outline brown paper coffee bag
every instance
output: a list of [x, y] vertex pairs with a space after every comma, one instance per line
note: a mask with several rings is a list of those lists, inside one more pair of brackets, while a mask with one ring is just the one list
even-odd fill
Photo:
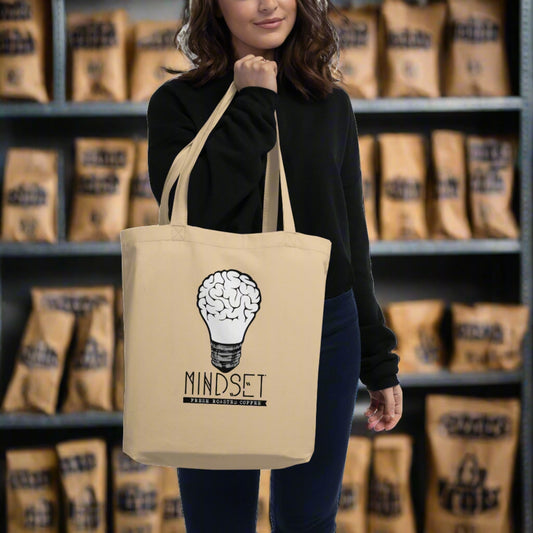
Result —
[[58, 464], [57, 456], [54, 449], [26, 449], [22, 450], [7, 450], [6, 457], [7, 530], [11, 533], [33, 532], [37, 531], [41, 533], [58, 533], [60, 520], [59, 511]]
[[70, 314], [60, 311], [39, 309], [32, 311], [26, 325], [21, 345], [16, 358], [15, 369], [4, 399], [3, 406], [3, 411], [40, 411], [51, 415], [56, 412], [60, 383], [64, 368], [67, 351], [71, 340], [74, 324], [74, 317]]
[[0, 98], [27, 99], [45, 103], [49, 101], [49, 95], [47, 90], [45, 61], [46, 25], [48, 19], [46, 11], [49, 7], [49, 2], [45, 0], [3, 0], [0, 6]]
[[359, 137], [359, 143], [361, 170], [363, 183], [364, 203], [365, 215], [369, 241], [374, 241], [378, 239], [378, 234], [376, 208], [377, 199], [376, 198], [376, 159], [375, 140], [373, 136], [369, 135]]
[[114, 286], [102, 286], [101, 287], [43, 288], [32, 288], [31, 296], [34, 309], [52, 309], [65, 311], [76, 315], [76, 342], [75, 351], [69, 365], [67, 398], [62, 410], [66, 412], [78, 411], [87, 409], [112, 410], [112, 390], [114, 358]]
[[440, 2], [422, 6], [409, 5], [402, 0], [385, 0], [382, 10], [385, 34], [385, 70], [383, 90], [383, 96], [390, 97], [437, 97], [441, 96], [439, 60], [441, 44], [446, 12], [446, 5]]
[[68, 40], [70, 45], [72, 60], [72, 99], [77, 102], [90, 101], [114, 101], [119, 102], [127, 100], [126, 55], [126, 49], [127, 41], [126, 37], [128, 14], [123, 8], [118, 10], [96, 13], [70, 13], [67, 18], [68, 32]]
[[135, 171], [131, 184], [130, 190], [129, 217], [128, 227], [132, 227], [154, 225], [158, 225], [159, 207], [151, 189], [148, 171], [148, 140], [142, 140], [137, 143], [137, 155]]
[[473, 233], [475, 238], [506, 238], [517, 239], [519, 235], [519, 230], [511, 209], [514, 175], [515, 145], [513, 140], [496, 137], [488, 137], [468, 136], [467, 140], [469, 173], [470, 177], [470, 193]]
[[133, 30], [134, 36], [134, 59], [131, 77], [131, 100], [136, 101], [146, 101], [161, 84], [175, 76], [165, 71], [163, 67], [178, 71], [188, 71], [194, 66], [184, 53], [176, 48], [174, 41], [176, 29], [180, 25], [179, 21], [144, 21], [136, 23]]
[[67, 396], [62, 408], [63, 413], [76, 412], [87, 410], [100, 410], [109, 411], [113, 410], [112, 401], [112, 392], [115, 344], [114, 339], [113, 292], [108, 295], [110, 303], [101, 305], [78, 317], [76, 330], [77, 338], [76, 346], [74, 355], [70, 362], [68, 373]]
[[377, 54], [378, 46], [377, 29], [378, 11], [373, 8], [346, 8], [337, 13], [332, 11], [329, 16], [337, 31], [340, 49], [339, 65], [342, 75], [341, 85], [349, 95], [355, 98], [365, 98], [370, 99], [378, 97], [377, 62]]
[[120, 231], [127, 227], [128, 208], [130, 185], [135, 163], [135, 142], [129, 139], [76, 139], [76, 173], [69, 240], [74, 241], [103, 241], [118, 240]]
[[369, 499], [369, 521], [371, 533], [412, 533], [416, 531], [414, 514], [410, 488], [410, 475], [412, 456], [412, 437], [405, 435], [387, 435], [385, 436], [378, 436], [374, 439], [371, 481]]
[[528, 327], [529, 309], [526, 305], [492, 304], [478, 304], [478, 306], [487, 306], [491, 314], [494, 331], [489, 344], [487, 355], [487, 365], [488, 369], [499, 370], [515, 370], [522, 366], [523, 356], [522, 344]]
[[179, 488], [179, 484], [176, 469], [172, 468], [163, 467], [163, 511], [161, 533], [186, 533], [185, 523]]
[[129, 533], [133, 531], [159, 532], [161, 530], [162, 514], [163, 509], [162, 504], [162, 478], [163, 472], [160, 467], [141, 464], [124, 454], [121, 448], [117, 447], [113, 450], [113, 480], [114, 502], [114, 533]]
[[7, 151], [3, 190], [2, 215], [2, 239], [8, 241], [26, 242], [34, 241], [57, 242], [57, 228], [58, 152], [49, 150], [38, 150], [19, 148], [12, 148]]
[[380, 232], [382, 240], [400, 240], [423, 239], [427, 238], [427, 226], [425, 209], [426, 195], [426, 167], [425, 140], [422, 136], [414, 134], [382, 134], [378, 136], [380, 151], [382, 182], [380, 197]]
[[478, 533], [508, 533], [512, 530], [510, 521], [511, 495], [520, 419], [520, 405], [517, 399], [486, 399], [433, 395], [428, 395], [426, 399], [426, 431], [429, 443], [430, 474], [427, 488], [425, 533], [451, 533], [459, 531]]
[[493, 324], [491, 311], [489, 306], [469, 305], [455, 303], [451, 305], [453, 330], [454, 348], [449, 367], [452, 372], [470, 372], [487, 370], [487, 360], [489, 345], [493, 336], [498, 334]]
[[445, 95], [450, 96], [506, 96], [510, 94], [509, 71], [505, 47], [505, 0], [448, 0], [449, 10], [449, 46], [446, 54], [445, 79]]
[[367, 515], [368, 495], [369, 473], [372, 443], [368, 438], [351, 435], [349, 441], [343, 477], [341, 497], [337, 514], [337, 533], [358, 533], [367, 531]]
[[440, 335], [440, 328], [445, 308], [444, 302], [436, 300], [423, 300], [393, 303], [387, 306], [387, 313], [392, 329], [396, 332], [398, 344], [397, 351], [400, 358], [400, 372], [404, 373], [415, 372], [436, 372], [442, 368], [444, 356], [442, 343]]
[[120, 411], [124, 411], [124, 387], [125, 383], [124, 368], [124, 334], [123, 311], [123, 307], [122, 288], [117, 288], [115, 295], [115, 337], [116, 341], [115, 346], [114, 396], [114, 405], [116, 410]]
[[433, 165], [433, 174], [428, 196], [428, 222], [431, 229], [431, 236], [435, 239], [470, 239], [472, 235], [467, 216], [467, 186], [465, 140], [464, 134], [455, 131], [435, 130], [431, 134]]
[[260, 470], [260, 479], [258, 501], [257, 533], [271, 533], [270, 516], [269, 517], [270, 507], [270, 477], [271, 473], [270, 470]]
[[61, 482], [64, 496], [67, 533], [87, 532], [96, 533], [107, 533], [106, 517], [107, 485], [107, 464], [106, 445], [105, 441], [98, 439], [71, 441], [59, 443], [56, 448], [59, 459]]

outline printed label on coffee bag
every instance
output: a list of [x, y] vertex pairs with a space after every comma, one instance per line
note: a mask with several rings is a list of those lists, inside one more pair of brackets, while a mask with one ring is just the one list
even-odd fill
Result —
[[117, 34], [115, 26], [111, 21], [101, 21], [93, 20], [83, 24], [73, 26], [70, 30], [69, 34], [71, 46], [74, 50], [81, 49], [101, 49], [116, 46], [118, 42]]
[[0, 1], [0, 21], [14, 21], [29, 20], [33, 17], [32, 13], [31, 4], [28, 2], [23, 0], [7, 1]]

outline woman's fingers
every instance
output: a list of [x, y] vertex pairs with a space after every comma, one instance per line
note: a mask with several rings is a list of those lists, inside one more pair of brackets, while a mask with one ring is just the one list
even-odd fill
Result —
[[[402, 391], [398, 384], [397, 386], [385, 389], [381, 391], [382, 400], [376, 413], [372, 414], [369, 418], [368, 423], [368, 428], [378, 432], [384, 430], [389, 431], [395, 427], [401, 418], [403, 409], [402, 400]], [[374, 402], [374, 397], [373, 401], [367, 412], [368, 413], [371, 409]]]

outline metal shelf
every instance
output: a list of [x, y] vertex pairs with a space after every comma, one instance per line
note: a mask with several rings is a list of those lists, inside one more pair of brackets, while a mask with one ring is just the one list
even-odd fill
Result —
[[[118, 411], [106, 412], [89, 411], [87, 412], [49, 415], [33, 413], [0, 413], [0, 429], [35, 429], [101, 427], [117, 427], [123, 424], [123, 413]], [[425, 388], [436, 387], [481, 386], [511, 384], [520, 384], [522, 379], [522, 373], [518, 371], [509, 372], [497, 371], [473, 373], [452, 373], [446, 370], [430, 374], [403, 374], [398, 375], [402, 388], [424, 387]], [[360, 382], [359, 391], [367, 390], [366, 386]], [[356, 409], [353, 416], [362, 416], [361, 412]]]
[[477, 386], [515, 384], [521, 383], [522, 375], [522, 371], [494, 371], [463, 373], [454, 373], [447, 370], [442, 370], [438, 372], [430, 374], [399, 374], [398, 377], [402, 387], [438, 387]]
[[[504, 254], [518, 254], [521, 249], [520, 241], [516, 240], [485, 239], [473, 240], [464, 241], [379, 241], [371, 243], [371, 256], [433, 255]], [[57, 243], [22, 243], [0, 242], [0, 257], [15, 257], [19, 258], [69, 256], [112, 256], [121, 254], [120, 242], [70, 242], [66, 241]]]
[[2, 242], [0, 245], [0, 257], [15, 257], [22, 258], [68, 256], [112, 256], [121, 254], [120, 242], [70, 242], [48, 243], [13, 243]]
[[509, 239], [473, 239], [464, 241], [452, 240], [424, 240], [402, 241], [378, 241], [371, 243], [371, 255], [376, 256], [405, 255], [430, 255], [475, 254], [506, 254], [519, 253], [521, 249], [520, 241]]
[[[373, 100], [351, 99], [352, 107], [356, 113], [400, 113], [443, 112], [517, 111], [522, 110], [522, 100], [519, 96], [490, 98], [486, 97], [457, 98], [453, 97], [431, 98], [382, 98]], [[128, 102], [119, 103], [111, 102], [88, 102], [84, 103], [70, 102], [54, 102], [47, 104], [42, 104], [30, 102], [6, 102], [0, 103], [0, 118], [16, 118], [27, 117], [31, 118], [48, 117], [120, 117], [124, 116], [139, 117], [145, 117], [148, 106], [147, 102]]]
[[0, 414], [0, 429], [46, 429], [71, 427], [75, 428], [88, 427], [110, 427], [121, 426], [123, 417], [122, 412], [82, 412], [80, 413], [57, 414], [53, 415], [22, 413], [4, 413]]
[[522, 98], [515, 96], [509, 97], [452, 97], [430, 98], [382, 98], [374, 100], [351, 99], [353, 110], [357, 113], [388, 113], [453, 112], [470, 112], [493, 111], [520, 111], [522, 108]]
[[26, 117], [30, 118], [69, 117], [120, 117], [125, 116], [142, 117], [146, 116], [147, 106], [146, 102], [139, 103], [131, 102], [116, 103], [112, 102], [93, 102], [82, 103], [66, 102], [62, 103], [56, 102], [45, 104], [34, 103], [30, 102], [26, 103], [20, 103], [4, 103], [0, 104], [0, 118], [19, 118]]
[[[494, 371], [463, 373], [454, 373], [447, 370], [443, 370], [433, 373], [420, 373], [398, 374], [398, 379], [402, 388], [433, 387], [439, 387], [482, 386], [512, 384], [517, 384], [521, 383], [522, 377], [522, 372], [518, 371]], [[359, 390], [367, 390], [366, 386], [360, 382]]]

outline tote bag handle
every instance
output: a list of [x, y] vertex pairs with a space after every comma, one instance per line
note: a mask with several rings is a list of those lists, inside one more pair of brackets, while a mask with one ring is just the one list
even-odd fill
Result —
[[[187, 226], [187, 197], [190, 174], [209, 135], [231, 102], [237, 91], [233, 81], [227, 91], [209, 118], [191, 142], [179, 152], [170, 168], [166, 178], [163, 190], [159, 212], [159, 225], [169, 224], [168, 203], [171, 188], [178, 180], [172, 211], [171, 225]], [[278, 203], [278, 191], [281, 187], [283, 221], [284, 231], [295, 232], [295, 228], [285, 171], [281, 154], [277, 113], [274, 113], [276, 128], [276, 145], [268, 152], [265, 179], [262, 232], [277, 231]]]

